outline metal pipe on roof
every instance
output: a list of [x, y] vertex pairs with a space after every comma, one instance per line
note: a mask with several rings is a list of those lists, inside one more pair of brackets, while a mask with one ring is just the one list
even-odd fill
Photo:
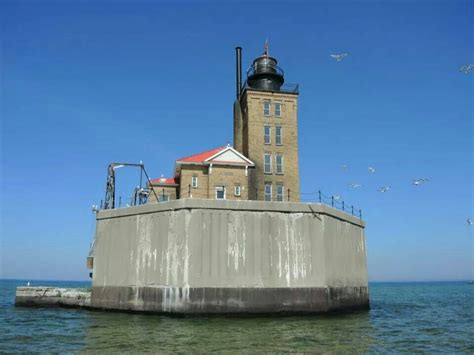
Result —
[[236, 52], [236, 96], [238, 100], [240, 100], [242, 85], [242, 70], [241, 55], [242, 49], [241, 47], [237, 47], [235, 48]]

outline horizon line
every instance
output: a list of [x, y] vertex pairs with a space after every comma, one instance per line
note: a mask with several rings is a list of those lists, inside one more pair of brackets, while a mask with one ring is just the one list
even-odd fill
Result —
[[[470, 282], [474, 281], [472, 277], [471, 279], [434, 279], [428, 280], [424, 279], [416, 280], [369, 280], [368, 283], [414, 283], [418, 282], [418, 283], [441, 282]], [[19, 281], [32, 282], [32, 281], [36, 282], [40, 281], [49, 282], [92, 282], [92, 279], [77, 279], [73, 280], [57, 279], [35, 279], [13, 278], [4, 278], [0, 277], [0, 281]]]

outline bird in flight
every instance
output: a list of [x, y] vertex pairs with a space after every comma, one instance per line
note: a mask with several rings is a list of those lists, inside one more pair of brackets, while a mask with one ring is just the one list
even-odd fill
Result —
[[470, 217], [469, 219], [468, 217], [467, 222], [469, 225], [474, 225], [474, 221], [473, 220], [472, 221]]
[[348, 168], [349, 167], [345, 164], [341, 165], [341, 167], [342, 170], [347, 170]]
[[356, 188], [360, 187], [363, 185], [356, 183], [351, 183], [351, 187]]
[[368, 170], [370, 173], [375, 173], [375, 168], [371, 166], [370, 167], [369, 165]]
[[342, 61], [345, 57], [349, 55], [349, 53], [341, 53], [339, 54], [331, 54], [330, 56], [338, 61], [338, 62]]
[[384, 193], [390, 190], [391, 188], [391, 186], [383, 186], [379, 188], [378, 191]]
[[467, 65], [461, 66], [459, 70], [465, 74], [467, 74], [471, 72], [474, 68], [474, 64], [471, 64]]
[[413, 179], [413, 184], [414, 186], [418, 186], [425, 182], [427, 182], [430, 180], [426, 178], [419, 178], [417, 179]]
[[333, 196], [334, 200], [338, 200], [342, 197], [339, 195], [335, 195]]

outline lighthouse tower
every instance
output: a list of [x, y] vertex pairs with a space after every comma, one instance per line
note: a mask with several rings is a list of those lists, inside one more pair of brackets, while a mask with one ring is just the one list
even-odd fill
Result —
[[262, 56], [255, 58], [247, 72], [247, 80], [242, 84], [241, 56], [242, 48], [236, 47], [236, 100], [234, 104], [234, 148], [243, 154], [255, 163], [255, 168], [252, 173], [249, 194], [249, 198], [254, 200], [299, 202], [298, 128], [297, 123], [298, 85], [284, 85], [284, 72], [277, 64], [277, 59], [269, 55], [268, 44], [266, 42]]

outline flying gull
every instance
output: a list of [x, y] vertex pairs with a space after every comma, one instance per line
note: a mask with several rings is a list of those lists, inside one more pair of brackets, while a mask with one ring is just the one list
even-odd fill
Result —
[[356, 188], [360, 187], [363, 185], [356, 183], [351, 183], [351, 187]]
[[379, 188], [378, 191], [384, 193], [391, 189], [391, 186], [383, 186]]
[[474, 68], [474, 64], [468, 64], [470, 65], [465, 65], [461, 67], [460, 68], [459, 70], [465, 74], [467, 74], [471, 72]]
[[413, 179], [413, 184], [414, 186], [418, 186], [421, 185], [421, 184], [429, 181], [429, 179], [425, 178], [420, 178], [416, 179]]
[[330, 56], [338, 61], [338, 62], [342, 61], [345, 57], [349, 55], [349, 53], [341, 53], [339, 54], [331, 54]]
[[469, 225], [474, 225], [474, 221], [473, 220], [472, 221], [470, 217], [469, 219], [468, 217], [467, 222]]
[[371, 166], [370, 167], [369, 165], [368, 170], [370, 173], [375, 173], [375, 168]]

